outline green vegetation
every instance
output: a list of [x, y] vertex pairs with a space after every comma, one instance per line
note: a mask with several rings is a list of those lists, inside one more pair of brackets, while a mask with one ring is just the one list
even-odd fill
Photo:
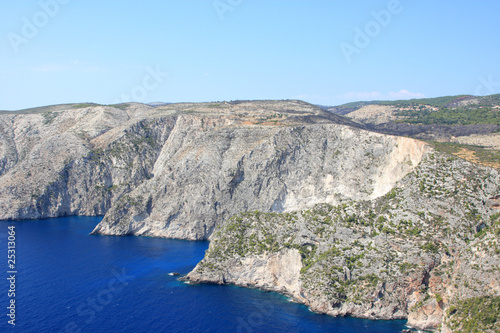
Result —
[[76, 104], [72, 105], [72, 108], [75, 109], [90, 107], [99, 106], [99, 104], [93, 103], [79, 103], [81, 104]]
[[116, 108], [123, 110], [125, 110], [131, 105], [128, 103], [121, 103], [119, 104], [113, 104], [108, 106]]
[[112, 185], [108, 187], [105, 185], [96, 185], [94, 187], [97, 192], [102, 192], [107, 191], [105, 192], [110, 192], [117, 189], [118, 187], [118, 185]]
[[43, 123], [45, 124], [43, 125], [50, 125], [59, 114], [51, 111], [46, 111], [48, 112], [44, 112], [42, 115], [44, 119]]
[[362, 276], [357, 279], [360, 281], [366, 281], [372, 285], [376, 285], [379, 281], [380, 279], [377, 275], [373, 274], [367, 274], [369, 275]]
[[412, 100], [402, 100], [391, 102], [400, 105], [405, 106], [418, 105], [427, 105], [435, 107], [445, 107], [452, 103], [457, 102], [472, 96], [468, 95], [458, 95], [456, 96], [446, 96], [434, 98], [410, 99]]
[[448, 309], [447, 314], [450, 318], [449, 319], [448, 325], [453, 331], [460, 332], [474, 332], [500, 332], [500, 297], [475, 297], [469, 299], [460, 301], [456, 304]]
[[418, 269], [418, 264], [413, 264], [405, 262], [403, 262], [403, 263], [399, 265], [399, 270], [404, 274], [406, 273], [416, 271], [414, 270]]
[[397, 194], [396, 189], [393, 189], [384, 196], [388, 199], [393, 199], [395, 198]]
[[393, 106], [404, 107], [422, 105], [428, 105], [434, 107], [445, 107], [452, 103], [457, 102], [462, 100], [474, 96], [466, 95], [459, 95], [455, 96], [446, 96], [434, 98], [426, 98], [405, 100], [387, 101], [376, 101], [372, 102], [373, 104], [384, 105], [391, 105]]
[[471, 105], [469, 106], [455, 108], [441, 107], [438, 111], [434, 111], [427, 108], [423, 108], [408, 110], [400, 110], [397, 115], [403, 118], [397, 121], [399, 122], [428, 125], [432, 124], [449, 125], [468, 125], [489, 124], [500, 125], [500, 110], [496, 108], [478, 106], [476, 105]]
[[209, 104], [205, 107], [210, 108], [220, 108], [221, 106], [221, 104], [219, 103], [211, 103], [213, 104]]
[[439, 247], [435, 243], [431, 242], [427, 242], [425, 245], [421, 246], [422, 249], [429, 252], [434, 253], [438, 253]]
[[[367, 105], [380, 105], [393, 106], [404, 107], [422, 105], [426, 105], [434, 107], [445, 107], [454, 102], [456, 102], [472, 96], [468, 95], [458, 95], [456, 96], [448, 96], [433, 98], [427, 98], [406, 100], [386, 101], [373, 101], [353, 102], [344, 104], [337, 107], [338, 111], [339, 110], [353, 111]], [[496, 96], [495, 94], [490, 97]], [[491, 96], [486, 96], [485, 98]]]
[[428, 142], [435, 150], [455, 155], [465, 152], [470, 152], [472, 158], [476, 158], [478, 163], [496, 167], [498, 168], [500, 165], [500, 152], [495, 150], [487, 149], [483, 147], [449, 142], [442, 142], [430, 141]]
[[291, 221], [289, 214], [263, 213], [259, 211], [241, 213], [234, 216], [230, 219], [228, 224], [215, 235], [219, 236], [224, 235], [226, 236], [218, 242], [217, 246], [211, 247], [209, 253], [211, 257], [220, 260], [225, 260], [235, 256], [242, 257], [251, 254], [261, 254], [267, 251], [272, 252], [277, 252], [281, 248], [291, 244], [287, 242], [290, 237], [285, 235], [286, 239], [277, 235], [270, 229], [265, 226], [264, 221], [279, 221], [283, 216], [287, 221]]
[[[265, 213], [257, 211], [237, 214], [222, 225], [214, 235], [207, 255], [201, 267], [216, 274], [231, 270], [230, 265], [248, 265], [247, 259], [263, 260], [282, 257], [287, 249], [297, 249], [301, 259], [300, 280], [304, 289], [312, 295], [325, 298], [336, 308], [348, 303], [352, 306], [373, 304], [378, 298], [393, 303], [395, 297], [384, 290], [416, 276], [440, 277], [444, 283], [453, 284], [460, 293], [452, 296], [423, 282], [417, 281], [423, 297], [408, 310], [415, 311], [435, 300], [445, 310], [450, 302], [455, 302], [451, 317], [457, 328], [472, 332], [497, 331], [498, 302], [487, 298], [478, 298], [474, 306], [482, 308], [481, 313], [475, 313], [465, 300], [460, 305], [457, 299], [484, 294], [488, 289], [484, 281], [473, 274], [486, 274], [489, 282], [496, 272], [496, 256], [500, 255], [499, 241], [500, 231], [500, 212], [489, 211], [484, 203], [498, 185], [496, 172], [484, 172], [472, 165], [438, 151], [426, 156], [402, 184], [376, 200], [358, 201], [346, 200], [335, 206], [328, 204], [318, 204], [311, 208], [292, 213]], [[474, 253], [489, 253], [479, 258], [477, 263], [466, 264]], [[460, 260], [465, 264], [455, 265], [456, 260]]]

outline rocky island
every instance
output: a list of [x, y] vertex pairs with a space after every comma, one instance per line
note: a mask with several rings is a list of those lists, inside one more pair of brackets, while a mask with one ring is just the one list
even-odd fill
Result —
[[[0, 113], [0, 220], [34, 219], [70, 215], [105, 215], [92, 233], [106, 235], [134, 235], [212, 241], [204, 259], [183, 279], [192, 283], [234, 284], [282, 293], [320, 313], [375, 319], [408, 319], [408, 326], [453, 333], [473, 328], [492, 333], [500, 330], [500, 190], [496, 142], [498, 127], [499, 95], [480, 98], [472, 96], [384, 103], [358, 103], [336, 107], [322, 107], [295, 100], [162, 104], [153, 106], [135, 103], [113, 105], [71, 104]], [[456, 122], [442, 124], [443, 115]]]

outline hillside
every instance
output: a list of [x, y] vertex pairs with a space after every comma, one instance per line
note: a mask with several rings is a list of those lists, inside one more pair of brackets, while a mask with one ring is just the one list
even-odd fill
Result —
[[[480, 97], [467, 95], [397, 101], [356, 102], [334, 107], [323, 107], [331, 113], [344, 115], [374, 131], [394, 135], [413, 137], [427, 141], [437, 148], [473, 162], [496, 167], [500, 167], [500, 161], [497, 152], [500, 148], [500, 94]], [[459, 154], [455, 154], [457, 149], [454, 147], [460, 147]], [[440, 145], [435, 145], [436, 140]], [[445, 147], [448, 143], [450, 147]]]
[[[440, 327], [442, 332], [460, 331], [466, 326], [458, 314], [468, 311], [463, 305], [474, 301], [478, 304], [500, 301], [500, 218], [497, 199], [488, 200], [498, 193], [499, 173], [444, 154], [427, 152], [418, 166], [406, 176], [386, 195], [372, 200], [354, 200], [335, 205], [319, 204], [310, 209], [278, 214], [274, 213], [248, 212], [239, 214], [226, 221], [215, 234], [204, 259], [185, 279], [191, 282], [230, 284], [280, 292], [320, 313], [375, 319], [408, 319], [408, 325], [420, 329], [436, 329]], [[486, 306], [483, 311], [468, 318], [470, 327], [481, 328], [481, 332], [497, 332], [500, 327], [498, 308]], [[481, 321], [481, 316], [490, 318], [487, 323]]]
[[[197, 159], [203, 152], [207, 163], [213, 160], [215, 164], [203, 172], [211, 172], [218, 177], [221, 172], [220, 167], [212, 154], [214, 149], [220, 149], [220, 154], [226, 154], [232, 143], [240, 141], [240, 148], [250, 149], [254, 145], [283, 131], [316, 124], [342, 124], [358, 126], [348, 119], [331, 114], [307, 103], [296, 101], [264, 101], [244, 102], [240, 101], [231, 103], [192, 103], [172, 104], [155, 107], [135, 103], [106, 106], [86, 104], [59, 105], [0, 114], [0, 187], [2, 191], [0, 198], [0, 219], [31, 219], [70, 215], [103, 215], [116, 203], [123, 213], [123, 220], [128, 219], [127, 209], [131, 209], [141, 196], [128, 195], [143, 183], [153, 178], [152, 183], [168, 173], [175, 163], [187, 163], [185, 158], [194, 152]], [[207, 237], [211, 231], [211, 224], [205, 234], [188, 236], [193, 239]], [[165, 216], [163, 223], [169, 223], [177, 215], [173, 213]], [[238, 167], [237, 161], [227, 166], [227, 174]], [[184, 200], [176, 196], [177, 207], [182, 207]], [[165, 197], [161, 196], [158, 203], [152, 202], [155, 206], [163, 205]], [[188, 171], [184, 165], [177, 165], [184, 172]], [[216, 147], [216, 140], [220, 140], [220, 148]], [[180, 187], [174, 186], [170, 190], [177, 191]], [[214, 203], [210, 203], [210, 209], [214, 209]], [[225, 180], [228, 175], [220, 175]], [[242, 153], [236, 149], [235, 154]], [[170, 159], [172, 153], [176, 158]]]
[[[92, 234], [147, 236], [211, 241], [206, 257], [185, 279], [191, 282], [234, 284], [283, 293], [321, 313], [376, 319], [407, 319], [410, 325], [420, 328], [441, 328], [442, 332], [457, 332], [475, 326], [486, 332], [498, 331], [499, 267], [499, 152], [491, 148], [475, 146], [496, 135], [497, 95], [484, 98], [461, 96], [433, 100], [353, 103], [334, 112], [300, 101], [241, 101], [202, 103], [97, 105], [92, 103], [66, 104], [15, 111], [0, 112], [0, 220], [34, 219], [73, 215], [105, 215]], [[444, 124], [441, 115], [456, 114], [455, 123]], [[412, 137], [395, 136], [400, 130]]]

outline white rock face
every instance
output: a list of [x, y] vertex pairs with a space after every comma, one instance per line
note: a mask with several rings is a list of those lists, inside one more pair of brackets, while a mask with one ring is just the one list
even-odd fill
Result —
[[[153, 111], [151, 107], [139, 104], [131, 104], [125, 109], [106, 106], [84, 107], [49, 107], [44, 111], [29, 113], [17, 113], [0, 114], [0, 219], [32, 219], [71, 215], [103, 215], [115, 200], [142, 182], [151, 171], [157, 153], [152, 146], [140, 141], [141, 136], [149, 135], [153, 143], [162, 143], [174, 120], [158, 117], [152, 121], [144, 115]], [[134, 148], [141, 149], [140, 158]]]
[[[408, 319], [408, 325], [416, 329], [435, 330], [443, 324], [442, 331], [446, 332], [445, 326], [457, 328], [463, 317], [457, 314], [469, 305], [458, 310], [461, 301], [476, 298], [473, 303], [486, 302], [488, 297], [499, 297], [498, 268], [500, 264], [500, 218], [496, 206], [499, 178], [498, 170], [478, 165], [434, 151], [428, 151], [412, 173], [405, 175], [387, 195], [372, 200], [346, 201], [338, 205], [319, 204], [311, 208], [280, 214], [255, 211], [242, 212], [224, 221], [214, 233], [204, 259], [183, 279], [195, 283], [209, 283], [230, 284], [280, 292], [306, 305], [313, 311], [334, 316], [349, 316], [371, 319]], [[397, 143], [402, 150], [409, 151], [415, 147], [409, 141]], [[411, 165], [411, 159], [402, 158], [401, 163]], [[395, 148], [390, 156], [400, 156]], [[484, 305], [494, 313], [494, 307]]]
[[379, 134], [352, 127], [357, 125], [344, 118], [330, 114], [306, 103], [295, 101], [264, 101], [229, 104], [181, 104], [157, 108], [136, 104], [117, 107], [101, 106], [49, 110], [41, 113], [0, 115], [1, 144], [0, 149], [0, 219], [19, 219], [74, 215], [107, 215], [93, 232], [108, 235], [130, 234], [187, 239], [207, 239], [217, 225], [227, 218], [240, 211], [286, 212], [314, 206], [322, 202], [335, 204], [347, 199], [372, 199], [383, 195], [418, 164], [426, 148], [425, 144], [416, 140]]
[[495, 273], [500, 264], [498, 237], [498, 171], [438, 154], [421, 141], [366, 131], [363, 126], [300, 101], [238, 101], [230, 103], [173, 104], [156, 108], [139, 104], [111, 106], [53, 106], [18, 114], [0, 112], [0, 220], [31, 219], [70, 215], [106, 215], [92, 233], [111, 235], [127, 234], [186, 239], [212, 239], [208, 254], [187, 277], [189, 281], [238, 285], [280, 292], [320, 313], [375, 319], [408, 319], [410, 325], [420, 329], [442, 327], [446, 332], [447, 306], [458, 299], [500, 294], [500, 285]]
[[222, 120], [209, 125], [211, 130], [206, 129], [208, 120], [195, 116], [180, 116], [160, 153], [153, 170], [154, 177], [146, 181], [129, 194], [130, 201], [141, 203], [137, 205], [113, 206], [94, 232], [102, 234], [131, 234], [188, 239], [206, 239], [217, 224], [236, 213], [243, 211], [285, 212], [310, 207], [323, 202], [335, 204], [344, 199], [372, 199], [386, 194], [395, 184], [418, 164], [426, 148], [422, 142], [412, 139], [388, 136], [336, 124], [314, 124], [306, 126], [280, 127], [258, 126], [225, 126]]
[[[300, 294], [301, 290], [300, 273], [302, 266], [301, 257], [299, 251], [295, 249], [283, 249], [277, 253], [267, 253], [260, 255], [255, 255], [246, 257], [242, 260], [233, 262], [231, 270], [217, 277], [220, 283], [229, 283], [241, 286], [257, 288], [284, 293], [298, 299], [302, 299]], [[196, 282], [206, 282], [197, 278], [198, 274], [196, 269], [190, 273], [191, 281]], [[215, 282], [212, 280], [208, 280], [208, 282]]]

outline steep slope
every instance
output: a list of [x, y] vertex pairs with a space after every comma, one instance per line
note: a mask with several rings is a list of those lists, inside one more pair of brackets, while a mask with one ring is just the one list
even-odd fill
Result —
[[366, 125], [369, 129], [383, 133], [394, 135], [408, 136], [426, 140], [435, 140], [456, 141], [455, 137], [466, 137], [472, 135], [486, 136], [500, 129], [500, 95], [476, 96], [461, 95], [432, 98], [392, 101], [356, 102], [334, 107], [323, 107], [331, 112], [344, 115], [362, 124]]
[[321, 202], [336, 203], [343, 198], [369, 199], [384, 195], [396, 182], [417, 165], [425, 148], [423, 144], [411, 139], [392, 137], [364, 131], [356, 123], [301, 101], [237, 101], [229, 103], [189, 103], [162, 105], [156, 108], [138, 104], [111, 106], [85, 105], [46, 107], [21, 114], [11, 113], [0, 115], [2, 135], [0, 219], [18, 219], [73, 215], [107, 215], [93, 232], [110, 235], [130, 234], [189, 239], [207, 239], [217, 225], [237, 212], [252, 210], [279, 212], [301, 209]]
[[[203, 140], [211, 140], [223, 129], [230, 141], [233, 128], [246, 127], [264, 128], [260, 131], [248, 132], [258, 142], [278, 128], [319, 123], [356, 125], [348, 119], [325, 112], [315, 106], [299, 101], [238, 101], [230, 103], [197, 103], [167, 104], [156, 107], [133, 103], [108, 106], [89, 104], [67, 104], [0, 113], [0, 219], [24, 219], [71, 215], [103, 215], [120, 199], [127, 201], [130, 197], [125, 195], [153, 176], [153, 173], [164, 174], [165, 164], [172, 154], [172, 149], [181, 148], [190, 151], [182, 145], [190, 142], [198, 130], [189, 126], [198, 122], [206, 122], [203, 130], [207, 135]], [[220, 168], [213, 162], [205, 172], [214, 173]], [[220, 139], [222, 153], [227, 149], [225, 139]], [[242, 132], [241, 144], [245, 144], [246, 134]], [[158, 207], [164, 203], [154, 203]]]
[[309, 207], [321, 202], [338, 203], [342, 198], [369, 199], [383, 195], [391, 189], [394, 184], [417, 165], [425, 149], [424, 144], [415, 140], [387, 136], [335, 124], [296, 125], [283, 127], [247, 125], [237, 126], [225, 119], [218, 119], [196, 116], [180, 116], [156, 162], [153, 171], [154, 177], [146, 181], [112, 207], [94, 233], [107, 234], [130, 234], [191, 239], [207, 239], [216, 225], [240, 211], [258, 210], [269, 212], [286, 212]]
[[[149, 119], [143, 116], [153, 109], [136, 103], [119, 108], [105, 106], [79, 107], [56, 111], [45, 111], [41, 113], [0, 114], [0, 219], [25, 219], [72, 215], [103, 215], [115, 200], [150, 176], [154, 162], [160, 150], [155, 147], [162, 145], [174, 123], [173, 119], [165, 118]], [[113, 153], [108, 156], [102, 156], [103, 149]]]
[[[0, 113], [0, 219], [9, 220], [75, 215], [106, 215], [92, 233], [110, 235], [137, 235], [189, 239], [212, 239], [206, 258], [185, 278], [191, 282], [227, 283], [273, 290], [289, 295], [317, 312], [377, 319], [407, 318], [414, 327], [459, 331], [483, 321], [483, 331], [498, 331], [499, 313], [494, 308], [500, 297], [499, 274], [500, 200], [498, 170], [473, 164], [441, 152], [418, 140], [366, 131], [372, 124], [361, 124], [382, 109], [360, 105], [357, 119], [351, 120], [301, 101], [235, 101], [231, 102], [162, 104], [155, 107], [134, 103], [106, 106], [87, 104], [50, 106], [21, 111]], [[446, 103], [447, 108], [482, 104], [466, 96], [458, 100], [446, 98], [431, 103]], [[398, 113], [392, 109], [384, 115], [392, 125]], [[463, 147], [457, 145], [451, 153], [461, 154]], [[433, 147], [446, 151], [451, 149], [434, 143]], [[475, 124], [487, 133], [493, 128]], [[421, 125], [396, 123], [414, 128]], [[471, 311], [472, 305], [482, 310]]]
[[[440, 153], [427, 153], [418, 167], [405, 177], [385, 196], [377, 199], [349, 201], [339, 205], [320, 204], [311, 209], [287, 213], [248, 212], [239, 214], [224, 223], [215, 233], [205, 257], [185, 279], [192, 282], [231, 284], [281, 292], [310, 307], [313, 311], [334, 315], [346, 315], [374, 319], [408, 319], [408, 324], [419, 329], [435, 329], [441, 326], [443, 333], [450, 328], [457, 330], [461, 324], [452, 316], [463, 311], [463, 300], [500, 296], [500, 215], [495, 204], [497, 199], [487, 200], [499, 193], [499, 175], [497, 170], [475, 165]], [[491, 309], [492, 325], [484, 331], [494, 332], [495, 323], [499, 316], [498, 309]]]

